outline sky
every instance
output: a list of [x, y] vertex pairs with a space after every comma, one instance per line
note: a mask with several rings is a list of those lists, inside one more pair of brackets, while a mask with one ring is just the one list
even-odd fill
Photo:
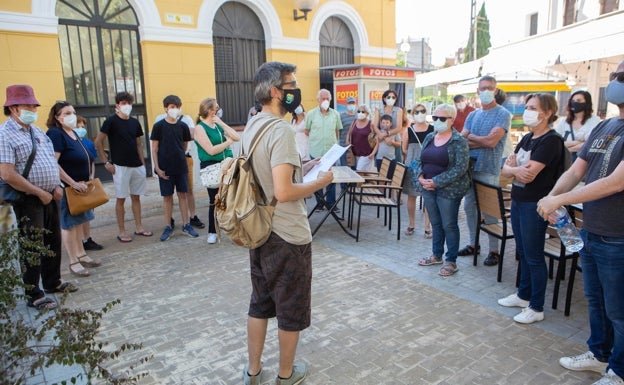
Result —
[[[408, 36], [413, 39], [429, 38], [429, 44], [432, 49], [432, 63], [436, 66], [443, 66], [445, 57], [453, 57], [458, 47], [466, 47], [470, 30], [470, 14], [471, 0], [396, 0], [396, 41], [400, 42]], [[493, 46], [503, 44], [511, 40], [510, 32], [505, 28], [505, 18], [496, 15], [505, 15], [505, 7], [509, 7], [509, 2], [497, 0], [487, 0], [485, 6], [490, 25], [491, 42]], [[484, 0], [477, 0], [477, 13], [480, 8]]]

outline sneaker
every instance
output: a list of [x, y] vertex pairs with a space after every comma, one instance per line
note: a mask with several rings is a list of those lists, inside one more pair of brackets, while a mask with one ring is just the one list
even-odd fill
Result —
[[207, 243], [211, 244], [215, 244], [217, 241], [217, 234], [215, 233], [209, 233], [207, 237]]
[[593, 383], [593, 385], [617, 385], [624, 384], [624, 380], [616, 374], [615, 373], [612, 369], [609, 369], [603, 376], [601, 379], [596, 382]]
[[190, 224], [194, 227], [202, 229], [206, 226], [205, 225], [196, 215], [190, 219]]
[[175, 227], [175, 222], [173, 218], [171, 218], [170, 225], [171, 229], [173, 230]]
[[278, 376], [275, 383], [277, 385], [297, 385], [302, 383], [307, 375], [307, 365], [301, 362], [297, 362], [293, 364], [293, 370], [291, 375], [288, 379], [283, 379]]
[[[464, 249], [459, 250], [457, 255], [460, 256], [473, 256], [474, 254], [474, 250], [473, 246], [469, 245], [468, 245], [463, 248]], [[481, 253], [480, 252], [480, 246], [477, 246], [477, 254]]]
[[249, 374], [247, 368], [243, 370], [243, 373], [244, 385], [260, 385], [264, 383], [263, 378], [263, 370], [261, 369], [259, 373], [253, 376]]
[[559, 362], [561, 366], [567, 369], [575, 371], [593, 371], [599, 373], [604, 374], [608, 365], [608, 362], [602, 362], [595, 358], [594, 354], [590, 350], [584, 353], [576, 356], [564, 357], [560, 358]]
[[173, 228], [170, 226], [166, 226], [160, 238], [160, 241], [167, 241], [171, 236], [173, 232]]
[[483, 263], [486, 266], [494, 266], [498, 264], [500, 259], [500, 255], [496, 252], [489, 252], [488, 256], [485, 259]]
[[85, 241], [83, 241], [83, 246], [85, 250], [102, 250], [103, 248], [103, 246], [93, 241], [91, 237], [90, 237]]
[[515, 293], [503, 298], [499, 299], [498, 302], [499, 305], [507, 307], [520, 307], [525, 308], [529, 306], [529, 301], [519, 298], [517, 294]]
[[341, 213], [341, 209], [337, 207], [335, 207], [332, 211], [334, 212], [332, 213], [339, 214]]
[[529, 307], [525, 307], [520, 313], [513, 317], [513, 320], [519, 323], [528, 324], [544, 320], [544, 312], [538, 312]]
[[199, 237], [199, 235], [194, 229], [189, 222], [183, 226], [182, 232], [186, 234], [191, 237], [195, 238]]

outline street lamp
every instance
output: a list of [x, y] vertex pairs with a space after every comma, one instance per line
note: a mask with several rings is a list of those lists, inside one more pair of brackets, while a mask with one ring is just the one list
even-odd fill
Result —
[[404, 58], [404, 67], [408, 67], [407, 58], [408, 60], [407, 55], [411, 48], [410, 44], [406, 41], [404, 40], [400, 47], [401, 52], [403, 52]]

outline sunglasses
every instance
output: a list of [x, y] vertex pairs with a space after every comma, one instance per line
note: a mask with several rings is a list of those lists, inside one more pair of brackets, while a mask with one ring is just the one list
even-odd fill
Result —
[[414, 114], [426, 114], [426, 110], [416, 110], [415, 109]]
[[389, 96], [387, 96], [386, 99], [396, 99], [396, 97], [391, 95]]
[[446, 122], [447, 119], [451, 119], [450, 117], [446, 117], [432, 116], [433, 121], [441, 120], [439, 121], [444, 122]]
[[610, 74], [610, 78], [609, 76], [610, 81], [616, 80], [619, 82], [624, 83], [624, 72], [613, 72], [611, 73]]
[[357, 110], [357, 113], [367, 113], [367, 111], [363, 110]]

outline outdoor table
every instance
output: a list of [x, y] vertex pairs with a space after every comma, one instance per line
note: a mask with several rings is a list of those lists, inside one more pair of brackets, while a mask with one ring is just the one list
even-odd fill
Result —
[[[326, 210], [322, 219], [311, 233], [314, 236], [330, 215], [331, 215], [340, 226], [345, 233], [355, 239], [357, 237], [349, 231], [342, 223], [343, 218], [339, 217], [334, 211], [338, 204], [345, 199], [345, 196], [348, 190], [352, 189], [357, 183], [363, 183], [365, 180], [348, 166], [335, 166], [331, 168], [334, 175], [332, 183], [335, 184], [346, 184], [346, 188], [342, 189], [333, 205], [329, 205], [325, 198], [325, 194], [322, 194], [322, 190], [317, 191], [314, 193], [318, 200], [318, 202], [309, 214], [308, 219], [312, 216], [317, 208], [324, 207]], [[350, 208], [350, 205], [346, 205]]]

